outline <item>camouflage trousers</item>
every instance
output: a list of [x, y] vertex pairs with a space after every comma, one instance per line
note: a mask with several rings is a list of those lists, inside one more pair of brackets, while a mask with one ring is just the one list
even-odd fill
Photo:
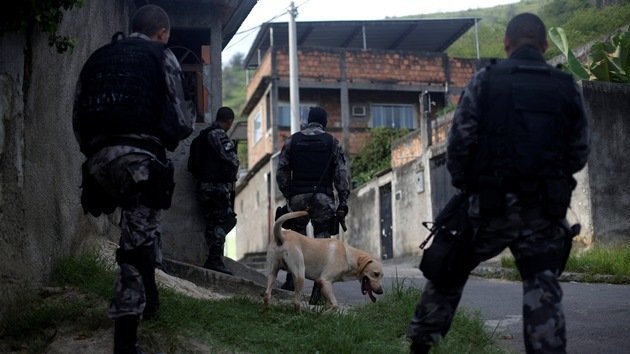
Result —
[[[565, 231], [557, 222], [553, 223], [543, 218], [541, 208], [525, 209], [516, 204], [510, 205], [504, 217], [482, 221], [474, 217], [474, 210], [469, 213], [476, 230], [473, 249], [476, 264], [496, 256], [508, 247], [514, 256], [521, 274], [528, 274], [523, 279], [523, 333], [527, 353], [564, 353], [566, 346], [565, 319], [561, 302], [563, 294], [557, 278], [559, 274], [558, 266], [564, 267], [563, 264], [533, 271], [524, 269], [528, 259], [562, 253], [568, 239]], [[447, 334], [463, 292], [465, 281], [461, 284], [450, 287], [440, 287], [428, 280], [416, 308], [407, 332], [407, 337], [415, 343], [434, 345]]]
[[220, 250], [222, 252], [226, 236], [236, 224], [236, 214], [234, 211], [234, 183], [221, 183], [199, 182], [197, 188], [197, 198], [202, 210], [206, 226], [204, 235], [207, 244], [210, 250]]
[[135, 184], [148, 179], [150, 157], [144, 154], [127, 154], [105, 163], [95, 162], [94, 176], [101, 186], [115, 197], [128, 200], [121, 209], [120, 227], [121, 233], [118, 253], [129, 255], [122, 259], [118, 259], [120, 270], [114, 285], [114, 294], [108, 313], [110, 318], [114, 319], [129, 315], [138, 316], [142, 315], [147, 302], [147, 289], [154, 302], [158, 301], [154, 269], [162, 263], [161, 240], [161, 212], [140, 203], [140, 196], [133, 192]]
[[333, 222], [337, 223], [336, 215], [335, 198], [324, 193], [317, 193], [313, 196], [312, 192], [305, 194], [300, 194], [290, 197], [288, 204], [290, 211], [296, 211], [309, 209], [309, 216], [295, 219], [293, 223], [295, 231], [300, 233], [306, 235], [306, 229], [309, 219], [313, 226], [315, 238], [326, 238], [331, 236], [331, 227]]
[[135, 207], [126, 208], [121, 211], [121, 219], [120, 223], [121, 235], [119, 246], [121, 250], [130, 251], [134, 258], [119, 262], [120, 270], [115, 283], [115, 292], [109, 308], [109, 317], [114, 319], [128, 315], [139, 316], [143, 314], [147, 300], [147, 288], [153, 289], [153, 296], [157, 296], [154, 274], [154, 269], [162, 264], [160, 217], [162, 211], [149, 208], [140, 204]]

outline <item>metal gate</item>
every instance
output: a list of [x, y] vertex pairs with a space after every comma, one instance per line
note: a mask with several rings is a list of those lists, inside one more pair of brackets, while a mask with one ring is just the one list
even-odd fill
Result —
[[380, 225], [381, 235], [380, 239], [381, 251], [381, 259], [389, 259], [393, 257], [393, 246], [392, 215], [392, 196], [391, 183], [387, 183], [379, 188], [380, 200]]
[[432, 210], [433, 216], [437, 215], [450, 199], [457, 191], [451, 184], [451, 178], [446, 166], [446, 153], [433, 157], [430, 161], [430, 176], [431, 190]]

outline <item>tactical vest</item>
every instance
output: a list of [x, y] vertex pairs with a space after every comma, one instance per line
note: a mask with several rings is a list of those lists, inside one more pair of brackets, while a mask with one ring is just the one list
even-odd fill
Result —
[[95, 137], [128, 134], [148, 134], [164, 140], [168, 133], [161, 130], [163, 115], [163, 108], [166, 103], [166, 85], [163, 64], [165, 46], [160, 43], [139, 38], [127, 38], [113, 41], [95, 51], [86, 62], [79, 76], [80, 93], [75, 104], [75, 113], [77, 117], [75, 129], [82, 141], [81, 151], [86, 154], [93, 152], [90, 143]]
[[334, 140], [333, 136], [327, 133], [312, 135], [308, 135], [298, 132], [292, 136], [290, 148], [290, 164], [292, 172], [291, 187], [291, 195], [295, 195], [305, 193], [310, 193], [315, 191], [332, 195], [333, 171], [332, 166], [332, 157], [334, 146]]
[[571, 105], [569, 94], [574, 84], [571, 76], [560, 71], [542, 62], [519, 60], [509, 60], [487, 67], [487, 74], [481, 84], [481, 113], [479, 131], [480, 144], [476, 161], [478, 172], [475, 176], [495, 176], [507, 179], [521, 179], [533, 178], [538, 180], [562, 176], [561, 162], [564, 150], [567, 146], [568, 116]]
[[[197, 180], [208, 182], [227, 183], [236, 181], [237, 170], [225, 162], [221, 157], [218, 152], [211, 147], [208, 141], [209, 135], [212, 130], [221, 129], [221, 128], [212, 126], [202, 130], [196, 138], [192, 142], [190, 146], [190, 152], [188, 162], [188, 169]], [[231, 143], [226, 134], [221, 134], [221, 149]]]

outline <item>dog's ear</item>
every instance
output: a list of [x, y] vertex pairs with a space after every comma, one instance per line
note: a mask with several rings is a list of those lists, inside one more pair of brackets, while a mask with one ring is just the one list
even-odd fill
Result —
[[365, 269], [369, 263], [373, 262], [373, 259], [369, 256], [363, 254], [359, 256], [357, 261], [358, 265], [358, 270], [357, 274], [361, 274]]

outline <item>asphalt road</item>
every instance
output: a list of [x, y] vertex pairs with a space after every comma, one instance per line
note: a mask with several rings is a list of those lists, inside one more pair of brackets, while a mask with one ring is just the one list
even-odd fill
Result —
[[[613, 354], [630, 353], [630, 285], [593, 284], [585, 283], [561, 283], [564, 292], [563, 303], [567, 325], [568, 353], [609, 353]], [[522, 317], [521, 313], [522, 295], [522, 287], [520, 282], [471, 277], [466, 286], [460, 306], [473, 310], [478, 310], [490, 330], [496, 330], [499, 343], [515, 353], [525, 353], [522, 337]], [[384, 265], [385, 278], [384, 291], [392, 289], [393, 284], [404, 280], [404, 284], [422, 289], [425, 281], [420, 271], [416, 268], [418, 260], [409, 259], [396, 261], [386, 261]], [[359, 281], [348, 281], [334, 284], [335, 295], [342, 306], [370, 303], [368, 297], [361, 294]], [[305, 294], [310, 294], [311, 281], [305, 285]], [[414, 309], [409, 309], [410, 319]]]

